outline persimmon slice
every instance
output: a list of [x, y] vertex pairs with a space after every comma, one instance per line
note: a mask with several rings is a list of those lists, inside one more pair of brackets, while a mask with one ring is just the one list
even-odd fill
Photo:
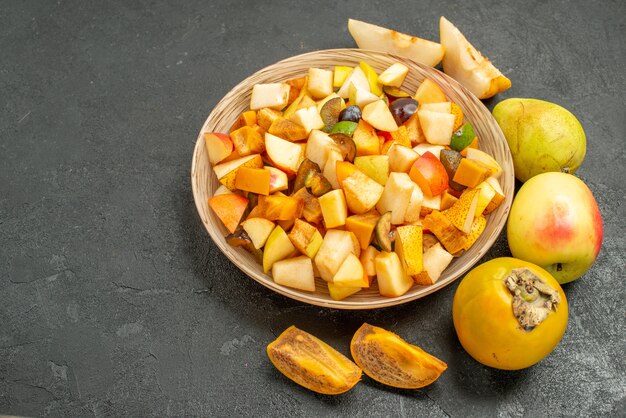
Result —
[[334, 395], [346, 392], [356, 385], [360, 380], [362, 373], [361, 369], [349, 359], [327, 344], [312, 335], [291, 325], [274, 341], [268, 345], [267, 352], [271, 361], [278, 370], [294, 382], [306, 388], [319, 393]]
[[434, 382], [447, 367], [447, 364], [418, 347], [407, 342], [397, 335], [389, 331], [365, 323], [357, 331], [351, 341], [351, 354], [357, 365], [371, 378], [383, 384], [398, 388], [415, 389], [424, 387]]

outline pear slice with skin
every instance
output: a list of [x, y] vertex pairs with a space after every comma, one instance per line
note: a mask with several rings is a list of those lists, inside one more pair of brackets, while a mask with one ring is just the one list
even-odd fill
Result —
[[428, 66], [435, 67], [441, 60], [444, 55], [444, 49], [441, 44], [406, 34], [365, 22], [353, 19], [348, 19], [348, 29], [359, 48], [375, 50], [390, 53], [408, 58], [412, 60]]
[[442, 63], [444, 72], [454, 78], [480, 99], [486, 99], [506, 90], [511, 87], [511, 81], [506, 77], [485, 57], [478, 51], [452, 23], [442, 16], [440, 20], [440, 40], [445, 52]]

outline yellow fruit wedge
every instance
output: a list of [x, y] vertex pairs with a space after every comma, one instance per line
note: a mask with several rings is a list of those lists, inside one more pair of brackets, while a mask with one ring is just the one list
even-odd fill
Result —
[[382, 86], [379, 81], [378, 73], [373, 69], [370, 65], [363, 61], [358, 64], [363, 71], [369, 83], [371, 93], [377, 96], [379, 96], [383, 93]]
[[440, 20], [440, 35], [441, 43], [445, 51], [442, 64], [445, 73], [453, 77], [480, 99], [489, 98], [511, 87], [511, 81], [506, 77], [485, 57], [476, 49], [454, 25], [442, 16]]
[[292, 326], [284, 331], [277, 339], [268, 345], [267, 352], [269, 359], [280, 372], [296, 383], [317, 393], [333, 395], [340, 394], [348, 391], [358, 383], [362, 374], [362, 370], [346, 357], [327, 344], [310, 334]]
[[352, 339], [350, 347], [352, 356], [358, 366], [371, 378], [383, 384], [398, 388], [413, 389], [421, 388], [431, 384], [446, 370], [447, 364], [418, 347], [407, 342], [397, 335], [389, 331], [365, 323], [357, 331]]
[[422, 226], [416, 225], [405, 225], [397, 228], [396, 231], [395, 250], [399, 257], [408, 276], [413, 276], [419, 273], [423, 270], [422, 257], [423, 248], [422, 241]]
[[478, 200], [480, 191], [476, 189], [467, 189], [461, 196], [458, 201], [454, 205], [444, 212], [445, 216], [449, 219], [452, 224], [460, 230], [468, 234], [470, 233], [473, 221], [475, 216], [476, 207]]
[[405, 57], [427, 66], [435, 67], [442, 59], [444, 55], [444, 50], [441, 44], [392, 30], [369, 23], [353, 19], [349, 19], [348, 24], [348, 30], [360, 49], [368, 49], [386, 52]]

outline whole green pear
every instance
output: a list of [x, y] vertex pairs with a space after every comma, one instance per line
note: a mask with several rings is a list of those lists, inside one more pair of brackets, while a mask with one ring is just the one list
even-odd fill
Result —
[[541, 100], [525, 98], [511, 98], [498, 103], [493, 110], [493, 115], [503, 132], [511, 150], [516, 178], [523, 182], [538, 174], [546, 172], [557, 172], [574, 173], [582, 163], [586, 152], [586, 139], [584, 131], [578, 119], [566, 109], [556, 104]]

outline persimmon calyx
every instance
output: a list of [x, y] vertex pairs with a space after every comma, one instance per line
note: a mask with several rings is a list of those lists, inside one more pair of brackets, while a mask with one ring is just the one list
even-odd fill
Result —
[[527, 331], [531, 331], [545, 320], [552, 311], [556, 311], [561, 301], [559, 293], [528, 268], [519, 268], [511, 270], [511, 273], [504, 278], [504, 283], [513, 296], [512, 303], [513, 314], [523, 329]]

